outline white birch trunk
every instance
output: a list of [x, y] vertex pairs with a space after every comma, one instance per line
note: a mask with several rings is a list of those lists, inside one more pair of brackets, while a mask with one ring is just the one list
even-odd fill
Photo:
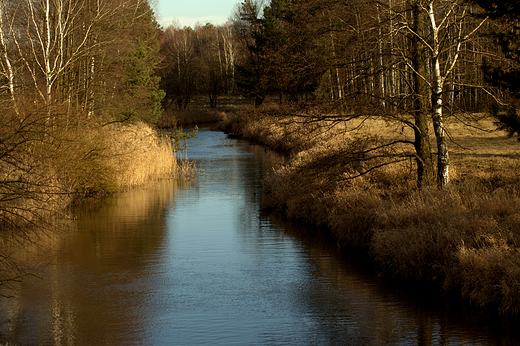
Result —
[[[1, 3], [2, 8], [0, 10], [0, 44], [2, 45], [4, 62], [6, 71], [4, 71], [5, 76], [8, 82], [8, 86], [10, 95], [11, 102], [16, 115], [20, 116], [20, 113], [17, 104], [15, 93], [15, 83], [14, 79], [15, 77], [10, 57], [8, 53], [9, 49], [7, 42], [6, 34], [4, 28], [4, 14], [6, 11], [5, 4], [4, 0]], [[10, 24], [8, 26], [9, 28], [8, 33], [12, 36], [12, 28]]]
[[440, 188], [445, 187], [449, 182], [449, 155], [444, 121], [443, 116], [443, 99], [444, 77], [442, 75], [440, 64], [440, 50], [439, 33], [440, 29], [437, 24], [432, 0], [428, 7], [428, 14], [432, 31], [432, 40], [430, 48], [432, 56], [431, 58], [433, 71], [432, 76], [432, 104], [433, 112], [432, 117], [434, 130], [436, 138], [438, 154], [437, 165], [437, 181]]

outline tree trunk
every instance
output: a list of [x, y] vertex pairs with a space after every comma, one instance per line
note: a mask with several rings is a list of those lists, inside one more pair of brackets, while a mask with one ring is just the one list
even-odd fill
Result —
[[[428, 12], [431, 28], [431, 35], [432, 39], [431, 46], [432, 64], [433, 71], [431, 96], [433, 111], [432, 117], [434, 130], [437, 142], [438, 159], [437, 160], [437, 183], [439, 188], [444, 188], [449, 182], [449, 155], [445, 128], [443, 118], [443, 94], [445, 77], [451, 72], [449, 68], [443, 77], [440, 64], [440, 51], [441, 43], [439, 37], [439, 33], [440, 29], [437, 25], [433, 3], [429, 3]], [[452, 69], [458, 56], [458, 52], [460, 48], [460, 40], [459, 42], [457, 52], [453, 58], [452, 65]]]
[[439, 188], [445, 187], [449, 182], [449, 154], [445, 128], [443, 118], [443, 79], [441, 75], [439, 57], [438, 55], [433, 55], [433, 65], [434, 70], [432, 95], [433, 115], [432, 117], [433, 121], [434, 130], [437, 142], [438, 157], [437, 162], [437, 183]]
[[[413, 92], [414, 122], [414, 129], [415, 139], [414, 144], [416, 152], [417, 172], [417, 179], [419, 187], [433, 183], [434, 174], [429, 131], [428, 125], [429, 121], [427, 102], [428, 86], [423, 77], [427, 75], [426, 66], [425, 47], [423, 42], [415, 35], [411, 35], [412, 55], [412, 60], [414, 88]], [[425, 31], [425, 22], [426, 18], [424, 12], [422, 12], [417, 3], [412, 5], [412, 31], [419, 34]]]
[[437, 142], [438, 157], [437, 162], [437, 183], [440, 189], [444, 187], [449, 183], [449, 154], [445, 128], [444, 125], [442, 111], [442, 89], [436, 88], [432, 96], [432, 102], [434, 102], [433, 121], [434, 129]]
[[13, 33], [9, 24], [9, 31], [8, 35], [5, 34], [4, 29], [3, 13], [6, 12], [4, 0], [0, 4], [2, 8], [0, 8], [0, 42], [2, 46], [4, 62], [6, 71], [5, 72], [5, 77], [7, 77], [10, 96], [13, 108], [17, 116], [21, 116], [18, 108], [16, 99], [15, 94], [14, 74], [13, 67], [11, 63], [11, 59], [8, 53], [8, 49], [6, 36]]

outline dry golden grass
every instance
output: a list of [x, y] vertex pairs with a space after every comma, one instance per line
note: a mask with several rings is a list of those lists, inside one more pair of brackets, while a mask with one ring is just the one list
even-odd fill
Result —
[[178, 173], [178, 167], [176, 158], [173, 154], [173, 149], [171, 144], [167, 138], [160, 137], [156, 131], [144, 124], [138, 124], [134, 125], [120, 126], [106, 129], [107, 147], [112, 151], [108, 153], [111, 158], [109, 163], [116, 175], [116, 184], [118, 189], [123, 189], [142, 185], [147, 182], [167, 177], [175, 177]]
[[[472, 120], [471, 127], [463, 126], [452, 118], [447, 122], [453, 142], [451, 146], [452, 184], [445, 190], [427, 187], [420, 190], [416, 188], [414, 163], [409, 161], [383, 167], [353, 179], [357, 172], [365, 172], [368, 166], [378, 163], [377, 159], [366, 161], [355, 161], [351, 154], [367, 143], [366, 136], [370, 132], [383, 139], [410, 138], [411, 134], [395, 123], [384, 121], [367, 121], [364, 128], [358, 129], [353, 125], [342, 125], [324, 133], [324, 127], [305, 128], [293, 119], [284, 117], [278, 106], [270, 106], [263, 117], [263, 110], [249, 110], [237, 115], [226, 124], [228, 130], [291, 154], [292, 158], [287, 164], [276, 169], [264, 182], [265, 193], [264, 208], [274, 208], [285, 212], [288, 217], [327, 228], [340, 246], [361, 248], [369, 252], [382, 275], [393, 276], [434, 283], [444, 290], [458, 292], [462, 297], [483, 308], [495, 309], [504, 314], [520, 314], [520, 188], [519, 165], [520, 142], [494, 130], [493, 122], [487, 119]], [[409, 149], [402, 147], [396, 151]]]
[[173, 153], [173, 147], [169, 139], [161, 136], [149, 126], [142, 123], [131, 125], [114, 124], [102, 127], [93, 125], [75, 129], [67, 129], [60, 134], [59, 142], [67, 144], [62, 146], [61, 152], [55, 156], [56, 166], [60, 167], [60, 173], [71, 189], [80, 195], [89, 196], [109, 193], [141, 185], [149, 181], [167, 177], [173, 177], [179, 174], [180, 165]]
[[172, 105], [167, 108], [157, 122], [157, 127], [163, 129], [175, 129], [183, 126], [207, 123], [213, 123], [220, 122], [231, 114], [241, 111], [242, 109], [250, 104], [249, 100], [245, 98], [237, 96], [222, 96], [218, 98], [217, 106], [214, 108], [209, 107], [207, 97], [197, 97], [190, 103], [186, 109], [179, 109]]
[[259, 108], [253, 107], [245, 107], [237, 112], [224, 112], [222, 116], [222, 121], [220, 128], [225, 131], [253, 141], [257, 141], [274, 150], [289, 154], [293, 154], [311, 148], [317, 144], [338, 136], [342, 136], [346, 133], [342, 128], [337, 131], [323, 131], [322, 124], [309, 122], [296, 114], [292, 108], [277, 104], [267, 104]]
[[17, 121], [4, 124], [1, 135], [5, 142], [3, 158], [0, 162], [0, 223], [6, 228], [22, 228], [31, 224], [35, 224], [61, 212], [75, 197], [96, 196], [131, 188], [155, 180], [167, 177], [174, 178], [192, 174], [195, 168], [188, 160], [174, 155], [172, 141], [145, 124], [126, 125], [116, 124], [101, 126], [91, 123], [84, 123], [76, 127], [61, 126], [48, 127], [44, 116], [41, 121], [29, 119], [24, 122], [32, 125], [26, 128]]
[[29, 250], [31, 243], [36, 251], [49, 239], [57, 236], [58, 222], [65, 222], [67, 207], [77, 198], [98, 196], [142, 185], [151, 181], [167, 178], [189, 178], [195, 173], [195, 166], [185, 158], [175, 156], [172, 140], [143, 123], [131, 125], [114, 124], [102, 126], [92, 121], [75, 117], [67, 117], [42, 110], [30, 110], [19, 114], [5, 114], [0, 120], [0, 227], [0, 290], [12, 284], [17, 284], [21, 278], [34, 272], [21, 263], [30, 263], [17, 255], [20, 249]]

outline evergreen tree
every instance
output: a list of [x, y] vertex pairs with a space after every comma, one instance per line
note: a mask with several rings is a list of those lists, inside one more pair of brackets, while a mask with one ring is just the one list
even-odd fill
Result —
[[162, 110], [161, 102], [165, 94], [159, 87], [160, 79], [155, 73], [155, 69], [159, 62], [159, 44], [158, 37], [160, 29], [150, 5], [145, 1], [136, 3], [123, 12], [114, 29], [120, 35], [107, 45], [107, 50], [115, 53], [107, 66], [105, 85], [110, 86], [104, 90], [105, 95], [103, 108], [107, 109], [105, 118], [109, 121], [118, 121], [133, 122], [139, 120], [152, 124], [156, 121], [161, 114]]
[[237, 77], [237, 85], [242, 91], [244, 96], [254, 98], [256, 107], [261, 105], [266, 97], [268, 90], [266, 79], [266, 71], [265, 48], [267, 41], [262, 29], [263, 21], [262, 17], [263, 7], [263, 2], [256, 0], [246, 0], [239, 4], [235, 12], [233, 20], [236, 35], [242, 39], [247, 51], [247, 55], [241, 64], [236, 65]]

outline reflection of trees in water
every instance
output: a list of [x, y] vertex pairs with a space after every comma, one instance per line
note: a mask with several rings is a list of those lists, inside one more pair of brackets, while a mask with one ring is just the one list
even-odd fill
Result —
[[[237, 169], [238, 177], [244, 198], [244, 203], [237, 216], [237, 220], [243, 229], [251, 229], [258, 228], [252, 226], [260, 226], [251, 224], [260, 222], [258, 218], [259, 212], [259, 207], [261, 203], [263, 190], [261, 184], [262, 180], [269, 171], [274, 167], [284, 162], [285, 158], [281, 155], [271, 151], [267, 151], [262, 147], [253, 145], [245, 146], [249, 154], [244, 160], [248, 160], [244, 163], [237, 165]], [[250, 224], [243, 224], [248, 221]]]
[[[153, 273], [148, 273], [145, 258], [153, 258], [163, 247], [166, 235], [164, 212], [175, 206], [178, 190], [186, 188], [175, 181], [161, 181], [147, 188], [133, 190], [123, 194], [80, 206], [75, 211], [78, 219], [73, 230], [51, 240], [45, 246], [45, 251], [60, 249], [52, 263], [42, 274], [40, 279], [30, 280], [23, 291], [16, 292], [18, 299], [0, 299], [0, 343], [18, 344], [37, 343], [75, 344], [77, 340], [91, 340], [92, 344], [105, 344], [111, 340], [116, 344], [132, 343], [143, 339], [143, 317], [138, 314], [140, 305], [145, 304], [154, 288], [146, 285], [154, 282], [145, 278]], [[124, 340], [114, 340], [114, 335], [120, 335]], [[123, 326], [125, 330], [114, 329]]]

